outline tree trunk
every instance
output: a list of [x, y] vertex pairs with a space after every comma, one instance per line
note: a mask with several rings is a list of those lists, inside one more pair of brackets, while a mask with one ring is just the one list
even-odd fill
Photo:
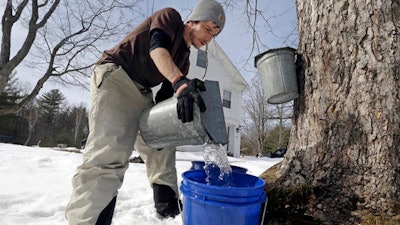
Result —
[[74, 144], [76, 145], [78, 144], [77, 141], [78, 136], [81, 124], [85, 115], [85, 111], [86, 112], [84, 108], [79, 107], [76, 111], [75, 123], [74, 134]]
[[400, 8], [398, 0], [327, 1], [307, 0], [297, 0], [300, 41], [298, 51], [302, 58], [303, 66], [299, 74], [300, 98], [296, 100], [289, 149], [278, 172], [278, 176], [281, 187], [307, 186], [312, 192], [312, 198], [307, 202], [306, 213], [326, 224], [358, 224], [369, 214], [381, 213], [391, 216], [399, 213], [400, 179], [400, 59]]

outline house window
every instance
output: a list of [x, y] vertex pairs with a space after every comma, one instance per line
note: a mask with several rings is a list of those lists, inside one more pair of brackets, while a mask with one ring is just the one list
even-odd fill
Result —
[[223, 107], [230, 108], [231, 108], [231, 92], [226, 90], [224, 90], [223, 93]]
[[198, 48], [197, 61], [196, 65], [200, 67], [205, 68], [207, 67], [207, 56], [206, 51], [199, 49]]

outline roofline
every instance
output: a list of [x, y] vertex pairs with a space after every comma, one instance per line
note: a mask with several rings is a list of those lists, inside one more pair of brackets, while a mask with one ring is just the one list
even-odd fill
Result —
[[211, 53], [214, 47], [215, 53], [216, 53], [218, 58], [222, 60], [222, 62], [227, 64], [227, 66], [231, 73], [233, 75], [236, 82], [235, 83], [244, 87], [242, 88], [244, 89], [250, 86], [249, 85], [248, 83], [241, 74], [237, 68], [223, 50], [215, 39], [209, 45], [209, 49], [211, 46]]

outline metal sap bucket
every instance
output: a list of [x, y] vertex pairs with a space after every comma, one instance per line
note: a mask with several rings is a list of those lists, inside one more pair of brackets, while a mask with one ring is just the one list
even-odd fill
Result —
[[288, 102], [295, 99], [299, 96], [298, 92], [297, 79], [295, 65], [295, 49], [288, 47], [283, 48], [272, 49], [256, 56], [255, 59], [255, 66], [258, 70], [261, 76], [264, 89], [267, 98], [267, 102], [271, 104], [279, 104], [283, 103]]
[[206, 91], [200, 93], [205, 103], [206, 111], [201, 114], [196, 103], [194, 106], [194, 117], [193, 122], [183, 123], [178, 119], [176, 106], [177, 102], [177, 98], [175, 96], [159, 103], [150, 108], [146, 109], [142, 112], [139, 127], [142, 136], [145, 143], [151, 147], [156, 149], [186, 145], [198, 145], [206, 143], [208, 141], [215, 143], [224, 145], [228, 143], [228, 137], [226, 129], [219, 87], [219, 83], [216, 81], [210, 81], [206, 80], [205, 82]]

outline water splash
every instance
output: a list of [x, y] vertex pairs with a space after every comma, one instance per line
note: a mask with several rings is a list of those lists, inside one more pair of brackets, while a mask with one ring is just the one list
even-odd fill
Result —
[[204, 168], [206, 173], [206, 180], [207, 184], [211, 185], [224, 186], [231, 186], [232, 180], [232, 170], [230, 165], [228, 159], [225, 149], [223, 145], [210, 142], [206, 142], [203, 146], [203, 155], [205, 164]]

